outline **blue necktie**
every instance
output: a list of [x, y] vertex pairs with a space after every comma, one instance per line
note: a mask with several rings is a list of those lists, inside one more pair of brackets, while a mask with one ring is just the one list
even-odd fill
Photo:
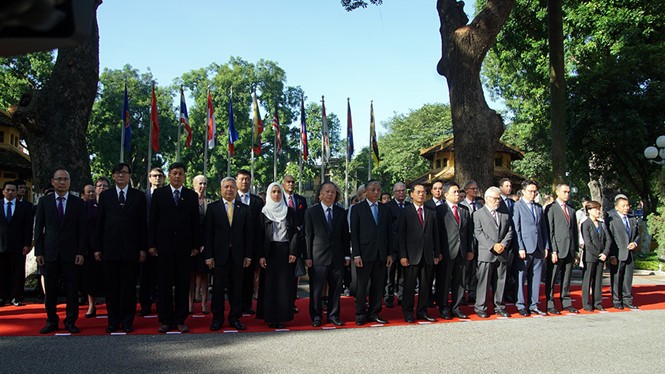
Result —
[[631, 233], [630, 225], [626, 215], [623, 217], [624, 225], [625, 225], [627, 234], [629, 239], [630, 239]]
[[6, 217], [8, 222], [10, 222], [12, 217], [12, 203], [11, 201], [7, 203]]
[[537, 221], [536, 217], [536, 213], [535, 204], [532, 202], [530, 203], [531, 207], [531, 212], [535, 222], [536, 221]]
[[375, 223], [378, 225], [378, 208], [376, 203], [372, 203], [374, 204], [371, 204], [371, 208]]
[[179, 190], [175, 190], [173, 194], [174, 196], [174, 200], [176, 207], [179, 206], [180, 198], [180, 192]]

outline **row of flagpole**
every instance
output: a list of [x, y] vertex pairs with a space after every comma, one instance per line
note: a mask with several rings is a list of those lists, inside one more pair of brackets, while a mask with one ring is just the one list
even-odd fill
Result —
[[[209, 86], [207, 94], [206, 129], [204, 147], [204, 158], [203, 175], [207, 174], [208, 150], [214, 148], [217, 131], [214, 113], [214, 108]], [[159, 152], [159, 124], [154, 82], [152, 86], [148, 152], [148, 172], [151, 168], [152, 151]], [[260, 155], [261, 149], [261, 135], [264, 129], [259, 110], [256, 92], [253, 92], [253, 123], [251, 155], [251, 177], [254, 181], [254, 154]], [[124, 162], [124, 150], [131, 151], [131, 124], [129, 110], [129, 99], [127, 89], [127, 83], [125, 82], [124, 98], [122, 113], [120, 153], [120, 162]], [[192, 133], [183, 88], [180, 87], [180, 109], [178, 127], [177, 161], [181, 161], [181, 148], [182, 126], [184, 126], [187, 136], [185, 145], [188, 149], [191, 145]], [[321, 99], [322, 106], [321, 165], [320, 183], [325, 182], [325, 169], [330, 157], [330, 147], [329, 134], [324, 95]], [[301, 97], [301, 114], [299, 172], [298, 193], [302, 192], [302, 178], [303, 161], [307, 161], [309, 154], [308, 149], [306, 116], [305, 112], [304, 97]], [[235, 153], [234, 144], [238, 139], [238, 134], [235, 128], [233, 106], [233, 90], [231, 86], [229, 94], [229, 110], [227, 176], [231, 171], [231, 158]], [[347, 97], [347, 137], [345, 177], [345, 199], [348, 205], [348, 166], [354, 152], [352, 121], [350, 99]], [[370, 105], [370, 156], [368, 162], [368, 179], [371, 179], [371, 169], [373, 161], [377, 166], [380, 162], [375, 127], [373, 100]], [[275, 132], [274, 140], [273, 165], [273, 179], [277, 181], [277, 157], [282, 151], [281, 133], [278, 115], [278, 105], [276, 105], [271, 126]]]

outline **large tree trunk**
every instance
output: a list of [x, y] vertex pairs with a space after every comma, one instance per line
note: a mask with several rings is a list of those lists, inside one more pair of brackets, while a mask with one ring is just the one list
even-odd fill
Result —
[[37, 191], [41, 191], [50, 186], [51, 172], [57, 167], [63, 167], [69, 171], [71, 178], [71, 191], [81, 191], [84, 185], [90, 182], [90, 155], [87, 148], [86, 132], [93, 103], [96, 96], [99, 71], [99, 38], [96, 14], [98, 0], [88, 0], [95, 2], [91, 35], [76, 47], [59, 49], [53, 71], [46, 85], [40, 90], [24, 96], [12, 118], [20, 128], [29, 149], [32, 162], [34, 181]]
[[563, 28], [562, 0], [548, 0], [547, 6], [548, 10], [548, 33], [550, 68], [550, 79], [551, 101], [550, 111], [552, 138], [552, 172], [554, 185], [564, 182], [564, 177], [566, 166], [565, 156], [566, 154], [566, 95], [564, 61]]
[[437, 71], [447, 79], [449, 91], [454, 137], [455, 163], [455, 178], [460, 184], [470, 179], [475, 179], [483, 190], [493, 185], [494, 156], [500, 138], [504, 130], [504, 124], [500, 115], [490, 108], [486, 103], [480, 79], [480, 72], [483, 61], [489, 49], [496, 42], [496, 37], [514, 5], [514, 0], [488, 0], [484, 7], [470, 24], [463, 8], [464, 3], [453, 0], [437, 0], [437, 9], [441, 24], [442, 56], [437, 66]]

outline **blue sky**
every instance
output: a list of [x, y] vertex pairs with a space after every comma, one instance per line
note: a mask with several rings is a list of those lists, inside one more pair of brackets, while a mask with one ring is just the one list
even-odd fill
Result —
[[[346, 127], [346, 98], [351, 99], [356, 149], [368, 144], [370, 99], [374, 101], [375, 118], [379, 125], [397, 113], [406, 113], [427, 103], [449, 102], [445, 78], [437, 74], [435, 68], [441, 53], [436, 0], [385, 0], [383, 5], [347, 12], [341, 6], [339, 0], [235, 0], [149, 1], [111, 0], [103, 3], [98, 10], [100, 34], [100, 68], [120, 69], [127, 63], [143, 72], [150, 69], [159, 84], [169, 84], [185, 72], [215, 63], [225, 64], [232, 55], [253, 63], [262, 58], [277, 62], [286, 72], [288, 86], [302, 86], [308, 101], [318, 101], [325, 95], [327, 113], [336, 113]], [[473, 1], [466, 5], [468, 15], [472, 11]]]

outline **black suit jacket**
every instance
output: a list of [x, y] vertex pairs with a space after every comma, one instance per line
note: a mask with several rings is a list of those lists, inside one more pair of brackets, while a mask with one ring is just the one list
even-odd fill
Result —
[[429, 265], [434, 265], [433, 261], [435, 257], [439, 257], [440, 253], [438, 222], [435, 210], [426, 206], [423, 206], [425, 216], [424, 221], [424, 226], [421, 226], [415, 205], [411, 204], [405, 207], [399, 217], [398, 224], [398, 232], [399, 254], [400, 258], [407, 258], [411, 265], [417, 265], [423, 259]]
[[611, 247], [610, 256], [615, 257], [620, 261], [627, 261], [628, 257], [634, 255], [635, 250], [631, 251], [627, 249], [628, 245], [633, 242], [637, 243], [638, 239], [638, 230], [637, 223], [635, 218], [628, 218], [630, 229], [630, 237], [628, 234], [625, 226], [617, 211], [613, 210], [607, 216], [605, 221], [610, 235], [612, 239], [612, 243]]
[[611, 240], [604, 222], [599, 222], [600, 231], [598, 231], [590, 218], [581, 223], [581, 231], [584, 242], [584, 261], [594, 263], [599, 261], [599, 257], [600, 253], [610, 256]]
[[205, 249], [204, 254], [206, 259], [215, 259], [215, 266], [224, 266], [231, 261], [234, 266], [242, 267], [244, 258], [254, 258], [252, 242], [253, 226], [250, 208], [242, 203], [238, 200], [234, 201], [233, 221], [230, 226], [223, 199], [209, 205], [206, 211], [205, 224]]
[[[306, 198], [298, 194], [294, 193], [293, 195], [294, 204], [294, 208], [288, 208], [295, 213], [293, 222], [296, 227], [298, 231], [297, 236], [297, 245], [298, 255], [304, 257], [306, 251], [305, 236], [304, 227], [305, 217], [305, 213], [308, 207]], [[284, 195], [284, 200], [288, 207], [288, 203], [286, 200], [286, 195]]]
[[97, 230], [95, 250], [102, 253], [103, 261], [138, 261], [140, 250], [147, 250], [147, 225], [145, 196], [141, 191], [128, 187], [124, 207], [121, 207], [118, 198], [118, 194], [115, 187], [101, 193], [99, 197], [97, 215]]
[[355, 204], [351, 210], [351, 236], [353, 252], [353, 256], [360, 256], [364, 262], [381, 261], [386, 261], [388, 255], [395, 256], [392, 229], [392, 213], [390, 209], [383, 204], [377, 201], [378, 217], [378, 224], [376, 223], [368, 201], [366, 200], [359, 203]]
[[[296, 256], [299, 254], [298, 247], [298, 239], [297, 241], [298, 230], [294, 222], [295, 214], [294, 209], [288, 209], [286, 218], [285, 218], [287, 225], [287, 239], [289, 243], [290, 255]], [[261, 219], [264, 235], [264, 244], [261, 246], [257, 255], [258, 258], [267, 257], [270, 250], [270, 244], [272, 241], [273, 221], [269, 220], [262, 212]]]
[[22, 202], [15, 199], [15, 205], [12, 206], [12, 212], [11, 221], [7, 222], [6, 211], [2, 208], [5, 200], [1, 198], [0, 210], [3, 210], [0, 214], [0, 253], [5, 252], [14, 252], [18, 253], [22, 252], [23, 247], [31, 247], [33, 222], [32, 209], [32, 204]]
[[443, 256], [443, 261], [450, 261], [455, 259], [461, 255], [466, 259], [466, 254], [473, 251], [472, 242], [473, 244], [473, 230], [474, 228], [468, 208], [458, 203], [458, 215], [460, 219], [460, 223], [458, 224], [451, 209], [446, 202], [436, 207], [439, 227], [441, 251]]
[[173, 256], [190, 257], [192, 249], [200, 249], [200, 236], [198, 196], [193, 190], [183, 187], [180, 196], [180, 203], [176, 207], [170, 184], [155, 190], [152, 195], [148, 234], [148, 248], [156, 247], [159, 256]]
[[62, 220], [58, 217], [55, 198], [57, 194], [52, 194], [42, 197], [37, 205], [35, 223], [35, 256], [44, 256], [46, 262], [60, 261], [65, 262], [74, 262], [77, 255], [85, 256], [88, 251], [87, 245], [88, 243], [84, 202], [70, 193], [66, 203], [65, 214]]
[[[264, 236], [263, 227], [261, 222], [262, 210], [264, 203], [262, 199], [258, 196], [250, 193], [250, 202], [248, 206], [250, 211], [251, 219], [251, 223], [250, 227], [251, 233], [251, 240], [250, 244], [251, 248], [251, 252], [253, 256], [257, 255], [264, 242]], [[242, 203], [238, 194], [235, 201]], [[257, 258], [250, 257], [254, 260]]]
[[333, 220], [331, 233], [328, 232], [327, 222], [322, 205], [318, 203], [307, 209], [305, 216], [305, 231], [307, 252], [305, 258], [313, 261], [313, 265], [331, 265], [337, 267], [344, 267], [345, 263], [345, 257], [350, 257], [350, 246], [349, 229], [346, 211], [342, 208], [336, 205], [332, 207]]

